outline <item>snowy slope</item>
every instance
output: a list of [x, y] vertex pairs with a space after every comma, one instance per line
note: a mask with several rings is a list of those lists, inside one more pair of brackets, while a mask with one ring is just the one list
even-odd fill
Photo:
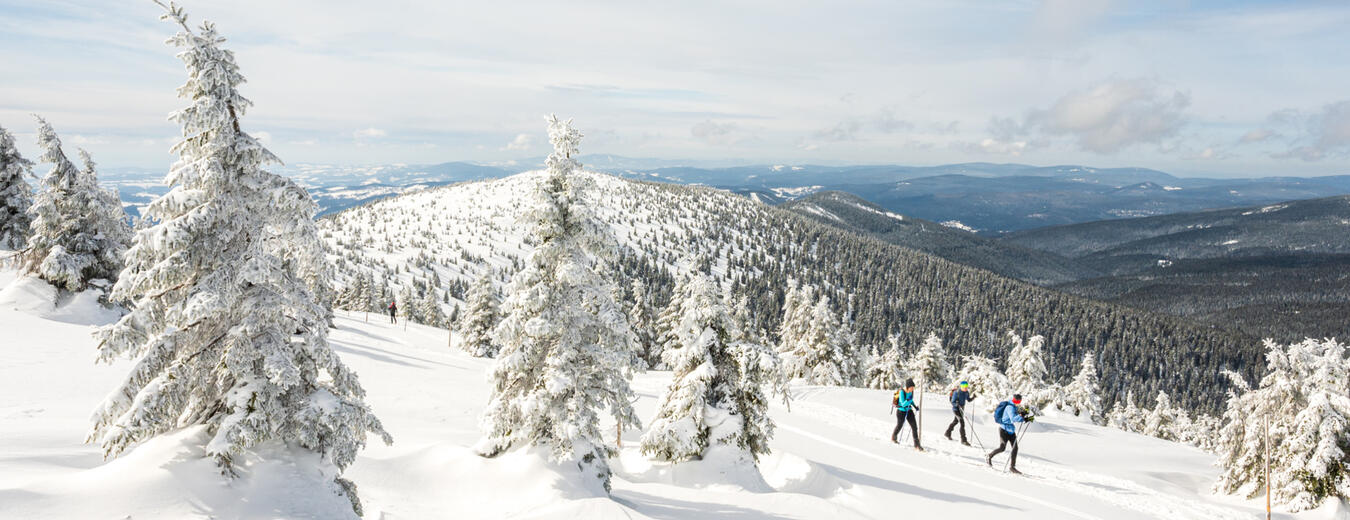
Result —
[[[394, 446], [369, 446], [346, 474], [358, 484], [368, 519], [471, 518], [841, 518], [950, 517], [1018, 519], [1255, 518], [1257, 503], [1213, 496], [1207, 491], [1216, 474], [1210, 455], [1182, 445], [1052, 417], [1037, 422], [1024, 442], [1020, 478], [984, 466], [980, 451], [939, 438], [949, 417], [941, 395], [928, 393], [924, 414], [925, 454], [888, 443], [892, 425], [887, 391], [797, 386], [791, 409], [775, 403], [772, 413], [779, 426], [771, 454], [761, 461], [762, 479], [720, 459], [673, 467], [651, 464], [633, 448], [640, 431], [626, 431], [611, 499], [578, 485], [566, 465], [550, 464], [533, 452], [519, 451], [497, 459], [481, 459], [468, 450], [479, 437], [477, 421], [487, 396], [486, 370], [490, 362], [447, 349], [448, 333], [442, 329], [387, 324], [381, 316], [340, 312], [332, 338], [344, 362], [360, 374], [371, 404], [395, 439]], [[295, 460], [306, 455], [276, 446], [251, 459], [242, 479], [226, 482], [191, 447], [196, 431], [182, 431], [148, 442], [106, 465], [95, 447], [82, 444], [92, 409], [121, 376], [125, 365], [94, 366], [91, 326], [104, 320], [87, 309], [73, 313], [90, 318], [81, 324], [68, 313], [61, 322], [14, 309], [13, 301], [0, 306], [0, 329], [7, 332], [0, 359], [0, 518], [342, 518], [342, 498], [322, 495], [322, 476], [297, 473]], [[670, 374], [650, 371], [633, 381], [640, 415], [649, 421]], [[1344, 518], [1350, 511], [1334, 504], [1293, 518], [1317, 519]], [[982, 410], [974, 415], [979, 439], [989, 443], [996, 433]], [[0, 282], [9, 287], [14, 276], [4, 273]]]

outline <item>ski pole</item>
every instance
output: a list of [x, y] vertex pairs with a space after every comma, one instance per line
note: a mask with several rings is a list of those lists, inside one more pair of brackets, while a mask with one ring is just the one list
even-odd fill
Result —
[[974, 416], [973, 412], [968, 412], [969, 420], [968, 424], [970, 428], [972, 434], [976, 439], [979, 446], [982, 451], [986, 449], [978, 435], [977, 430], [975, 426], [974, 420]]
[[1009, 459], [1005, 463], [1005, 468], [1004, 470], [1006, 473], [1011, 466], [1012, 454], [1016, 452], [1022, 434], [1026, 423], [1022, 423], [1024, 424], [1015, 426], [1014, 440], [1012, 444], [1012, 453], [1009, 454]]

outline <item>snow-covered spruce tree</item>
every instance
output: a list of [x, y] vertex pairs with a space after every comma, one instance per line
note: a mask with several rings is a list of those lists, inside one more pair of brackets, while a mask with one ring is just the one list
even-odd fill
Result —
[[1008, 338], [1013, 347], [1008, 355], [1006, 372], [1014, 392], [1020, 393], [1033, 407], [1041, 408], [1053, 400], [1054, 393], [1045, 380], [1048, 372], [1043, 360], [1043, 352], [1044, 338], [1039, 335], [1034, 335], [1025, 341], [1013, 331], [1008, 331]]
[[1080, 370], [1073, 380], [1065, 387], [1062, 395], [1063, 399], [1061, 409], [1072, 412], [1076, 416], [1083, 416], [1089, 418], [1094, 424], [1104, 424], [1103, 407], [1100, 394], [1101, 390], [1094, 355], [1090, 352], [1086, 352], [1083, 358]]
[[[260, 168], [276, 158], [240, 129], [239, 120], [250, 103], [235, 90], [244, 79], [212, 24], [204, 23], [198, 33], [187, 27], [185, 12], [171, 4], [165, 17], [182, 28], [169, 42], [179, 47], [190, 79], [178, 92], [190, 105], [170, 116], [182, 126], [183, 139], [172, 148], [179, 157], [165, 180], [172, 188], [146, 209], [158, 224], [139, 232], [127, 256], [127, 265], [110, 294], [111, 299], [130, 303], [131, 312], [99, 333], [99, 359], [106, 362], [120, 356], [134, 359], [132, 371], [97, 409], [90, 440], [101, 444], [106, 455], [115, 455], [134, 443], [186, 426], [203, 425], [208, 436], [203, 449], [230, 476], [242, 454], [264, 443], [283, 443], [315, 452], [337, 474], [352, 462], [371, 431], [390, 443], [391, 439], [365, 403], [363, 387], [328, 345], [324, 312], [304, 283], [269, 246], [267, 241], [300, 225], [316, 210], [312, 200], [292, 197], [290, 184]], [[345, 493], [360, 514], [354, 486], [338, 476], [334, 492]]]
[[973, 355], [965, 355], [963, 359], [962, 367], [959, 371], [959, 378], [969, 382], [971, 394], [988, 397], [982, 400], [984, 407], [989, 411], [993, 411], [998, 402], [1009, 398], [1013, 392], [1011, 383], [1006, 375], [998, 369], [996, 362], [992, 359], [983, 356]]
[[851, 386], [858, 386], [862, 384], [867, 366], [867, 351], [858, 347], [858, 338], [852, 302], [854, 298], [850, 294], [848, 308], [835, 333], [835, 340], [843, 354], [841, 365], [841, 370], [844, 380], [844, 385]]
[[1177, 441], [1177, 413], [1172, 406], [1170, 398], [1163, 390], [1156, 395], [1154, 406], [1145, 419], [1142, 434], [1172, 441]]
[[32, 203], [32, 188], [26, 177], [31, 174], [32, 162], [22, 157], [17, 148], [13, 135], [6, 128], [0, 127], [0, 249], [16, 250], [26, 245], [30, 227], [30, 217], [27, 212]]
[[[334, 318], [333, 311], [334, 303], [337, 298], [332, 283], [334, 276], [333, 266], [327, 257], [327, 247], [319, 235], [317, 226], [312, 215], [291, 227], [274, 229], [276, 234], [269, 242], [272, 246], [272, 253], [282, 259], [288, 270], [292, 270], [304, 281], [314, 298], [325, 309], [325, 323], [332, 327]], [[305, 189], [287, 178], [279, 177], [280, 181], [288, 185], [277, 192], [278, 196], [290, 199], [285, 204], [297, 206], [312, 205], [312, 199]], [[313, 209], [317, 212], [316, 204]]]
[[880, 353], [874, 355], [869, 361], [867, 369], [865, 385], [869, 388], [880, 389], [895, 389], [900, 387], [904, 379], [904, 359], [899, 346], [899, 335], [892, 334], [888, 339], [889, 345]]
[[656, 345], [657, 338], [655, 316], [650, 294], [645, 283], [639, 278], [633, 278], [630, 289], [632, 303], [628, 312], [628, 319], [634, 334], [638, 354], [643, 364], [642, 368], [652, 367], [655, 363], [659, 350]]
[[491, 396], [483, 418], [485, 437], [476, 449], [485, 456], [495, 456], [513, 448], [531, 445], [547, 447], [553, 461], [574, 460], [584, 475], [591, 476], [608, 491], [611, 472], [608, 460], [615, 450], [603, 440], [599, 426], [601, 409], [607, 409], [622, 428], [640, 426], [631, 404], [629, 351], [632, 341], [625, 314], [613, 300], [611, 282], [598, 274], [617, 247], [607, 225], [597, 219], [583, 196], [592, 187], [589, 178], [579, 173], [577, 146], [581, 136], [569, 122], [549, 116], [549, 133], [554, 149], [546, 161], [547, 168], [535, 186], [533, 202], [520, 218], [528, 226], [527, 242], [536, 245], [521, 269], [513, 276], [502, 309], [503, 318], [492, 333], [500, 349], [492, 372]]
[[665, 349], [670, 348], [677, 343], [676, 332], [680, 318], [683, 314], [683, 303], [688, 300], [690, 293], [690, 278], [692, 274], [691, 268], [694, 261], [688, 258], [680, 260], [680, 264], [675, 273], [675, 283], [669, 300], [657, 317], [655, 328], [656, 335], [651, 349], [647, 354], [646, 360], [650, 369], [663, 370], [671, 368], [665, 363], [664, 356]]
[[916, 383], [921, 383], [925, 389], [937, 389], [947, 383], [951, 379], [952, 368], [946, 357], [946, 353], [941, 340], [935, 333], [930, 332], [913, 357], [907, 363], [909, 375], [915, 378]]
[[841, 339], [839, 318], [830, 307], [829, 296], [822, 296], [812, 305], [800, 305], [798, 319], [806, 323], [802, 335], [792, 342], [781, 345], [779, 350], [783, 360], [785, 376], [791, 379], [803, 378], [808, 384], [837, 386], [849, 384], [846, 368], [848, 354]]
[[434, 288], [428, 288], [417, 303], [419, 316], [422, 317], [420, 323], [426, 325], [434, 327], [447, 327], [447, 318], [443, 310], [439, 301], [436, 297], [436, 292]]
[[784, 372], [790, 380], [807, 371], [801, 353], [796, 351], [804, 336], [809, 325], [810, 311], [815, 299], [813, 286], [800, 286], [795, 279], [789, 279], [784, 296], [783, 312], [779, 325], [777, 350], [782, 360]]
[[460, 348], [471, 355], [478, 357], [494, 357], [497, 353], [497, 346], [492, 337], [492, 331], [499, 321], [498, 308], [498, 296], [492, 285], [490, 269], [486, 271], [477, 279], [466, 296], [466, 305], [464, 314], [458, 322], [457, 334]]
[[1269, 421], [1270, 490], [1275, 502], [1285, 504], [1293, 512], [1317, 507], [1328, 497], [1350, 498], [1350, 414], [1350, 384], [1344, 346], [1333, 340], [1308, 340], [1286, 346], [1267, 340], [1267, 372], [1256, 389], [1249, 389], [1240, 376], [1226, 371], [1239, 391], [1230, 394], [1224, 416], [1224, 424], [1217, 447], [1220, 457], [1218, 464], [1223, 470], [1215, 489], [1221, 492], [1254, 497], [1268, 485], [1262, 470], [1265, 463], [1264, 422]]
[[115, 191], [102, 189], [98, 186], [94, 164], [85, 151], [80, 150], [86, 166], [81, 171], [69, 159], [62, 149], [59, 137], [47, 122], [38, 117], [38, 144], [43, 150], [42, 161], [54, 165], [42, 181], [42, 189], [29, 209], [31, 229], [27, 247], [21, 256], [24, 269], [66, 291], [82, 291], [95, 280], [114, 281], [122, 267], [123, 256], [130, 237], [130, 228]]
[[767, 453], [773, 426], [767, 414], [767, 401], [760, 381], [748, 374], [737, 351], [748, 349], [760, 353], [770, 353], [764, 346], [746, 344], [744, 335], [716, 282], [705, 273], [690, 277], [689, 289], [675, 333], [675, 342], [664, 353], [666, 363], [673, 370], [673, 379], [659, 405], [656, 417], [641, 441], [641, 452], [663, 461], [678, 462], [702, 459], [711, 447], [728, 446], [741, 450], [752, 461], [760, 454]]

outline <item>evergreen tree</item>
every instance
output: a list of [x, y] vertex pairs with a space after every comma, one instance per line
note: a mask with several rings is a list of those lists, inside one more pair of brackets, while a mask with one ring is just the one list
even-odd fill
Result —
[[495, 357], [498, 348], [492, 336], [492, 329], [498, 324], [498, 297], [491, 280], [491, 272], [485, 270], [472, 287], [467, 296], [465, 315], [459, 321], [457, 333], [460, 348], [475, 357]]
[[584, 198], [589, 178], [578, 174], [577, 145], [581, 136], [570, 124], [550, 115], [549, 133], [554, 149], [533, 194], [534, 202], [520, 218], [529, 225], [527, 242], [536, 245], [522, 269], [514, 275], [503, 308], [503, 319], [494, 330], [494, 338], [501, 349], [493, 368], [491, 396], [483, 421], [486, 433], [478, 452], [491, 457], [517, 446], [534, 445], [546, 446], [554, 460], [574, 460], [583, 473], [594, 477], [608, 492], [611, 472], [608, 461], [615, 450], [604, 441], [598, 426], [600, 410], [607, 408], [622, 428], [640, 425], [632, 406], [627, 370], [631, 333], [624, 313], [613, 300], [611, 282], [598, 274], [617, 250], [605, 224], [597, 220]]
[[1143, 428], [1141, 433], [1166, 440], [1177, 441], [1177, 413], [1173, 408], [1169, 397], [1166, 392], [1160, 391], [1155, 398], [1155, 405], [1146, 417]]
[[895, 389], [900, 387], [904, 379], [905, 366], [904, 359], [900, 351], [898, 335], [893, 335], [888, 339], [889, 345], [883, 352], [873, 355], [868, 364], [866, 379], [866, 387], [876, 389]]
[[747, 343], [739, 322], [727, 306], [723, 295], [711, 277], [700, 274], [690, 277], [688, 297], [681, 306], [682, 312], [675, 333], [675, 343], [665, 350], [666, 364], [672, 368], [674, 378], [660, 402], [656, 417], [641, 441], [642, 452], [662, 461], [680, 462], [701, 459], [714, 446], [730, 446], [742, 451], [751, 460], [768, 451], [768, 442], [774, 426], [767, 414], [767, 401], [760, 380], [749, 373], [760, 363], [741, 365], [750, 359], [740, 351], [752, 352], [757, 356], [772, 355], [772, 351], [760, 345]]
[[29, 209], [32, 225], [27, 248], [22, 255], [22, 265], [30, 272], [64, 290], [79, 291], [86, 289], [95, 280], [114, 281], [123, 264], [122, 257], [129, 241], [130, 229], [115, 191], [99, 189], [94, 165], [87, 154], [80, 150], [86, 166], [83, 170], [77, 169], [62, 150], [60, 138], [45, 120], [38, 118], [38, 144], [44, 150], [40, 160], [53, 164], [52, 169], [42, 180], [43, 189]]
[[1007, 375], [1014, 392], [1020, 393], [1034, 407], [1040, 408], [1051, 401], [1054, 396], [1045, 380], [1047, 372], [1043, 359], [1044, 337], [1035, 335], [1025, 341], [1013, 331], [1008, 331], [1008, 338], [1013, 347], [1008, 356], [1007, 365]]
[[944, 385], [950, 380], [952, 368], [946, 357], [946, 353], [941, 340], [935, 333], [930, 333], [913, 357], [907, 364], [909, 374], [922, 384], [924, 388], [935, 389]]
[[436, 292], [434, 288], [428, 288], [418, 303], [418, 309], [422, 324], [434, 327], [443, 328], [448, 327], [447, 318], [443, 310], [439, 301], [436, 297]]
[[656, 335], [652, 350], [648, 351], [647, 357], [648, 367], [652, 369], [663, 370], [671, 368], [666, 364], [664, 353], [667, 348], [672, 348], [677, 343], [676, 332], [679, 320], [683, 313], [683, 305], [690, 295], [690, 270], [693, 261], [687, 258], [680, 262], [682, 266], [677, 271], [675, 284], [670, 298], [666, 305], [658, 316], [655, 329]]
[[31, 172], [32, 162], [22, 157], [17, 148], [13, 135], [6, 128], [0, 127], [0, 249], [18, 249], [26, 245], [30, 229], [30, 218], [28, 211], [32, 203], [32, 188], [26, 178]]
[[1096, 367], [1095, 358], [1091, 352], [1086, 352], [1083, 358], [1080, 370], [1070, 384], [1065, 387], [1063, 394], [1064, 400], [1062, 409], [1073, 412], [1075, 416], [1084, 416], [1090, 419], [1094, 424], [1104, 424], [1103, 407], [1100, 395], [1101, 391]]
[[959, 373], [961, 379], [969, 382], [971, 393], [975, 395], [988, 396], [983, 402], [988, 411], [992, 411], [998, 402], [1009, 398], [1014, 393], [1012, 385], [1007, 376], [999, 370], [994, 360], [986, 357], [975, 355], [968, 355], [963, 357], [963, 363]]
[[[1253, 497], [1269, 486], [1273, 499], [1295, 512], [1318, 507], [1328, 497], [1350, 498], [1350, 383], [1344, 346], [1334, 340], [1307, 340], [1285, 346], [1266, 339], [1267, 373], [1254, 390], [1237, 373], [1225, 372], [1237, 388], [1229, 396], [1217, 449], [1223, 471], [1215, 488], [1221, 492]], [[1265, 421], [1269, 423], [1269, 450], [1270, 482], [1266, 482], [1263, 470], [1266, 462]]]
[[[846, 369], [847, 357], [841, 335], [839, 318], [830, 307], [830, 299], [822, 295], [813, 305], [802, 304], [796, 309], [798, 316], [792, 320], [805, 323], [802, 334], [790, 343], [781, 344], [779, 350], [783, 361], [785, 376], [791, 379], [803, 378], [808, 384], [837, 386], [848, 384]], [[803, 297], [814, 292], [809, 290], [803, 290]]]
[[657, 339], [654, 313], [651, 300], [651, 295], [645, 283], [640, 278], [634, 278], [631, 284], [632, 304], [628, 312], [628, 318], [634, 334], [638, 354], [642, 363], [640, 368], [644, 370], [659, 362], [656, 358], [658, 349], [656, 343]]
[[[304, 283], [267, 242], [313, 216], [317, 208], [312, 200], [290, 197], [292, 184], [260, 168], [277, 159], [240, 128], [239, 120], [250, 103], [235, 90], [244, 79], [212, 24], [204, 22], [198, 34], [188, 27], [183, 10], [171, 4], [165, 17], [182, 29], [170, 42], [180, 48], [190, 79], [178, 92], [191, 103], [171, 117], [182, 126], [182, 140], [172, 148], [179, 158], [166, 178], [172, 189], [147, 207], [155, 225], [138, 233], [110, 298], [130, 303], [131, 312], [99, 334], [99, 356], [102, 361], [124, 356], [136, 360], [129, 375], [98, 409], [90, 440], [100, 442], [106, 454], [115, 455], [132, 444], [184, 426], [203, 425], [210, 438], [202, 449], [232, 476], [239, 455], [265, 442], [283, 443], [314, 451], [335, 476], [351, 463], [370, 432], [392, 441], [364, 402], [364, 389], [329, 346], [323, 310]], [[354, 486], [337, 476], [335, 490], [347, 494], [359, 514]]]

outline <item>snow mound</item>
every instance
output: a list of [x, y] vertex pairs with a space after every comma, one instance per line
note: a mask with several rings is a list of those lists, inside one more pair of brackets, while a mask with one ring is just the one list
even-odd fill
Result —
[[636, 449], [626, 449], [620, 456], [616, 472], [627, 481], [641, 483], [659, 483], [697, 489], [717, 489], [723, 491], [746, 491], [756, 493], [769, 493], [774, 491], [762, 475], [752, 459], [741, 450], [725, 446], [713, 446], [708, 449], [702, 460], [673, 463], [662, 463], [649, 460]]
[[333, 483], [336, 468], [321, 463], [317, 454], [276, 444], [260, 446], [238, 466], [239, 476], [233, 479], [223, 476], [213, 460], [205, 458], [202, 448], [208, 437], [203, 427], [193, 427], [152, 439], [122, 456], [103, 465], [59, 477], [33, 482], [21, 488], [0, 490], [0, 516], [8, 518], [100, 518], [168, 519], [203, 518], [294, 518], [357, 519], [350, 502]]
[[101, 326], [115, 322], [122, 314], [119, 309], [106, 307], [99, 301], [104, 292], [100, 289], [91, 289], [78, 293], [61, 295], [57, 288], [35, 276], [17, 274], [13, 271], [5, 271], [0, 282], [4, 287], [0, 291], [0, 309], [17, 311], [37, 317], [66, 323]]
[[[532, 517], [571, 518], [634, 518], [634, 512], [609, 499], [602, 487], [584, 485], [596, 480], [584, 477], [576, 464], [550, 462], [543, 448], [515, 449], [494, 458], [483, 458], [467, 447], [448, 444], [434, 444], [385, 459], [359, 461], [347, 474], [359, 483], [379, 484], [363, 487], [359, 491], [364, 502], [392, 518], [438, 518], [450, 511], [460, 511], [474, 518], [504, 518], [528, 514]], [[474, 511], [464, 511], [465, 504], [474, 504]]]
[[840, 489], [846, 487], [844, 483], [818, 465], [798, 456], [782, 453], [773, 453], [761, 458], [761, 470], [764, 480], [779, 492], [804, 494], [827, 498], [833, 495]]

